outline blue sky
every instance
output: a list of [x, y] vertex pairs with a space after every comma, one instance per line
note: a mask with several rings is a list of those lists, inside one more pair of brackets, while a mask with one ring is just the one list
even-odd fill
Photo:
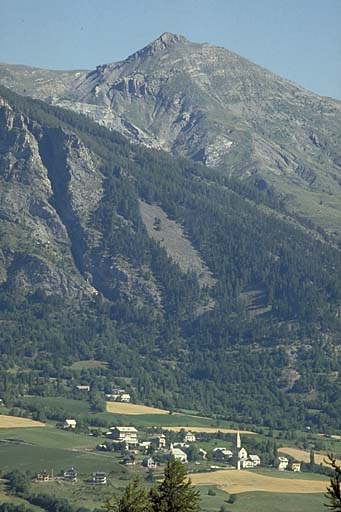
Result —
[[84, 0], [0, 0], [0, 62], [17, 63], [56, 69], [92, 69], [98, 64], [120, 60], [152, 41], [165, 31], [179, 33], [194, 41], [207, 42], [230, 49], [251, 60], [320, 94], [341, 99], [341, 0]]

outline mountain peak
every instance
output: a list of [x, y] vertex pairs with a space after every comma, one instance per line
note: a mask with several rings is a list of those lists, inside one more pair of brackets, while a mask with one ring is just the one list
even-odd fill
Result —
[[178, 43], [183, 43], [187, 41], [185, 37], [179, 34], [175, 34], [170, 32], [164, 32], [159, 38], [155, 40], [153, 44], [157, 42], [159, 42], [167, 46]]
[[176, 44], [186, 43], [187, 39], [183, 36], [179, 34], [175, 34], [170, 32], [165, 32], [156, 39], [145, 47], [131, 55], [129, 59], [143, 58], [164, 50]]

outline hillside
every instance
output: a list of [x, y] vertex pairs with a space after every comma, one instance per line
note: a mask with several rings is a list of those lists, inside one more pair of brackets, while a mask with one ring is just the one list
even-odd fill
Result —
[[340, 238], [341, 214], [341, 148], [339, 135], [341, 130], [341, 105], [339, 101], [319, 96], [262, 68], [230, 51], [207, 44], [193, 43], [178, 35], [165, 33], [152, 43], [120, 62], [101, 65], [90, 71], [56, 72], [18, 66], [0, 65], [0, 82], [15, 90], [88, 115], [101, 124], [119, 131], [134, 141], [192, 159], [220, 169], [227, 175], [239, 176], [254, 183], [261, 189], [274, 189], [282, 198], [288, 208], [322, 228], [332, 237]]
[[115, 376], [128, 378], [137, 397], [162, 408], [183, 407], [246, 422], [275, 426], [311, 424], [325, 428], [339, 428], [340, 408], [335, 396], [340, 385], [338, 341], [341, 320], [334, 315], [340, 302], [340, 252], [329, 241], [287, 214], [275, 196], [189, 160], [139, 146], [77, 114], [14, 93], [0, 87], [0, 185], [1, 273], [0, 394], [10, 398], [26, 389], [33, 393], [64, 393], [71, 374], [67, 367], [80, 359], [107, 361], [107, 367], [98, 369], [100, 389]]

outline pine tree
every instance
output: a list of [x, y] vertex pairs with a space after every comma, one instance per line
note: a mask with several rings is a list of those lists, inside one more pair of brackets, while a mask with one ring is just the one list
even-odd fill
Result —
[[114, 496], [113, 501], [107, 500], [103, 507], [106, 512], [153, 512], [151, 500], [145, 489], [141, 487], [138, 480], [133, 480], [126, 488], [123, 494], [119, 497]]
[[164, 474], [164, 479], [159, 486], [151, 491], [151, 497], [153, 505], [153, 512], [199, 512], [200, 508], [199, 505], [199, 491], [197, 491], [192, 488], [190, 479], [186, 478], [186, 471], [182, 463], [176, 460], [172, 460], [167, 463]]
[[341, 466], [337, 464], [336, 459], [332, 455], [328, 455], [329, 460], [327, 461], [330, 466], [334, 469], [334, 476], [330, 479], [330, 484], [327, 488], [327, 492], [325, 496], [329, 499], [329, 503], [325, 506], [336, 512], [341, 512]]

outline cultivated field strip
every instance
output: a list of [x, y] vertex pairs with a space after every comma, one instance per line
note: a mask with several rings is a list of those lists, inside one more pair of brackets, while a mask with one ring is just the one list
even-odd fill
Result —
[[0, 415], [0, 428], [15, 428], [38, 427], [43, 427], [47, 426], [44, 423], [25, 418], [18, 417], [5, 415]]
[[314, 493], [325, 493], [327, 481], [321, 480], [302, 480], [294, 477], [283, 479], [275, 477], [261, 475], [253, 471], [222, 470], [214, 472], [189, 474], [193, 485], [211, 485], [216, 486], [226, 492], [233, 493], [241, 493], [255, 491], [286, 493], [305, 493], [309, 494]]

